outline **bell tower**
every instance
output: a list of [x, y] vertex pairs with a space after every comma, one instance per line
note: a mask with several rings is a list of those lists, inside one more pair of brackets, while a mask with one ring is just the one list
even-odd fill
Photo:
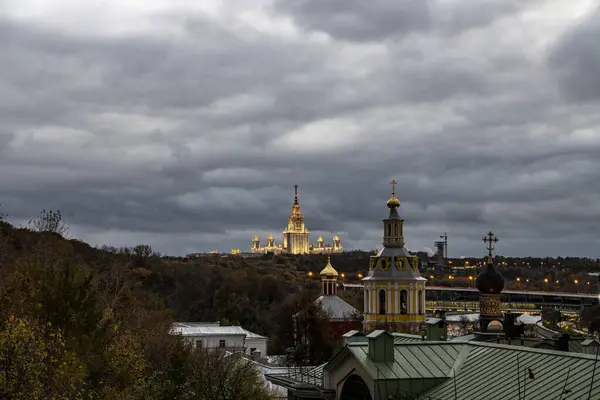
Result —
[[420, 332], [425, 320], [425, 278], [421, 277], [419, 270], [419, 258], [413, 255], [404, 247], [405, 243], [403, 232], [403, 221], [398, 212], [400, 202], [396, 196], [395, 187], [397, 183], [394, 179], [392, 183], [392, 194], [386, 204], [389, 210], [388, 218], [383, 219], [383, 247], [376, 255], [371, 257], [368, 276], [363, 279], [364, 285], [364, 319], [363, 324], [365, 332], [381, 329], [409, 333], [415, 333]]
[[322, 293], [324, 296], [337, 295], [337, 285], [338, 273], [331, 264], [330, 260], [330, 256], [328, 256], [327, 264], [324, 268], [320, 273], [322, 284]]
[[382, 244], [386, 247], [392, 248], [396, 247], [400, 248], [404, 246], [403, 225], [404, 220], [398, 215], [398, 208], [400, 205], [400, 201], [396, 196], [395, 189], [396, 181], [392, 179], [392, 194], [390, 198], [387, 202], [387, 205], [390, 210], [389, 216], [383, 220], [384, 226], [384, 235]]

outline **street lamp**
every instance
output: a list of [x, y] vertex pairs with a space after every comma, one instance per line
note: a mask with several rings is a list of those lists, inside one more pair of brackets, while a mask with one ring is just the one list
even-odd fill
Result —
[[546, 291], [548, 291], [548, 278], [544, 278], [544, 281], [546, 285]]
[[473, 280], [473, 276], [469, 276], [470, 286], [472, 285]]
[[578, 294], [579, 290], [579, 282], [576, 278], [576, 280], [574, 280], [574, 282], [576, 285], [576, 291]]
[[308, 274], [309, 277], [312, 277], [313, 276], [313, 272], [311, 271], [309, 271]]
[[516, 279], [517, 285], [520, 289], [520, 277], [517, 277]]
[[364, 278], [363, 277], [362, 273], [358, 273], [358, 278], [360, 279]]

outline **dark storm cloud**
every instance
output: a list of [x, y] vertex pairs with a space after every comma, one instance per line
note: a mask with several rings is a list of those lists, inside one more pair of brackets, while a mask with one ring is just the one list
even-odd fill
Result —
[[600, 101], [600, 55], [600, 47], [597, 42], [600, 35], [600, 9], [591, 15], [583, 19], [569, 30], [554, 47], [549, 55], [549, 63], [550, 67], [556, 75], [561, 90], [569, 99], [577, 101]]
[[[599, 111], [593, 104], [578, 103], [582, 97], [564, 95], [570, 81], [586, 74], [581, 63], [563, 67], [561, 52], [590, 61], [583, 38], [594, 21], [572, 28], [554, 41], [552, 50], [521, 46], [530, 36], [518, 21], [524, 2], [428, 2], [343, 3], [329, 26], [323, 21], [335, 11], [329, 5], [294, 2], [278, 3], [278, 11], [291, 14], [301, 29], [327, 31], [330, 39], [289, 28], [286, 34], [260, 26], [253, 30], [237, 20], [192, 13], [166, 13], [156, 18], [176, 34], [146, 33], [107, 35], [53, 29], [25, 21], [0, 17], [0, 42], [6, 62], [0, 73], [0, 203], [15, 222], [26, 221], [44, 208], [61, 209], [74, 234], [93, 243], [123, 245], [148, 243], [158, 250], [174, 254], [237, 247], [248, 250], [252, 235], [259, 234], [263, 241], [271, 231], [278, 241], [291, 209], [294, 183], [300, 184], [300, 201], [313, 241], [322, 234], [328, 242], [338, 232], [346, 248], [373, 248], [381, 242], [381, 219], [386, 216], [391, 179], [396, 179], [410, 248], [427, 248], [446, 230], [452, 235], [452, 255], [481, 255], [480, 237], [491, 228], [501, 237], [504, 254], [599, 255], [588, 238], [600, 235], [596, 222], [600, 217]], [[539, 63], [550, 53], [549, 70]], [[410, 32], [412, 40], [394, 40]]]
[[484, 27], [505, 16], [512, 14], [525, 6], [525, 2], [512, 0], [462, 1], [450, 1], [428, 0], [422, 1], [400, 0], [378, 0], [367, 2], [356, 0], [334, 0], [325, 2], [316, 0], [277, 0], [274, 7], [277, 11], [290, 15], [304, 29], [324, 32], [335, 38], [357, 41], [379, 41], [400, 38], [408, 34], [433, 30], [449, 34], [457, 34], [473, 29]]

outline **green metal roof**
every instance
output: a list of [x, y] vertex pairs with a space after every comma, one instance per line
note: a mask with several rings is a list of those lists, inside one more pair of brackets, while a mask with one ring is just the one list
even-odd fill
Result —
[[[595, 357], [592, 355], [490, 343], [470, 342], [440, 342], [422, 341], [407, 335], [395, 335], [394, 362], [374, 362], [368, 357], [368, 341], [350, 343], [328, 363], [294, 373], [267, 375], [268, 379], [291, 388], [320, 390], [323, 386], [323, 371], [335, 370], [348, 357], [355, 357], [375, 381], [395, 380], [402, 383], [399, 388], [415, 388], [419, 386], [412, 384], [428, 380], [430, 389], [421, 394], [419, 398], [441, 400], [516, 400], [557, 399], [565, 400], [588, 399], [592, 372], [595, 366]], [[598, 363], [590, 399], [600, 399], [600, 363]], [[533, 375], [530, 379], [529, 369]]]
[[394, 338], [394, 343], [396, 344], [404, 342], [422, 342], [423, 340], [422, 336], [413, 334], [395, 333], [391, 333]]
[[[469, 350], [460, 367], [455, 378], [447, 380], [424, 394], [442, 400], [456, 400], [455, 393], [459, 394], [458, 398], [462, 400], [499, 399], [587, 399], [595, 358], [590, 355], [568, 353], [551, 350], [545, 350], [484, 343], [467, 343]], [[600, 371], [597, 371], [597, 376], [594, 381], [591, 399], [600, 399]], [[533, 375], [533, 380], [529, 376], [529, 369]]]
[[394, 363], [380, 362], [375, 362], [370, 359], [368, 355], [368, 347], [362, 343], [355, 343], [349, 344], [348, 348], [374, 379], [413, 379], [436, 378], [444, 378], [448, 377], [463, 344], [423, 342], [417, 342], [411, 343], [407, 342], [400, 345], [395, 345]]

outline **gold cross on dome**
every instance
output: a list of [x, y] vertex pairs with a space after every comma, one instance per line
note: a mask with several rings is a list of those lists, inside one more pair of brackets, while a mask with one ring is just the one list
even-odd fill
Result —
[[495, 247], [495, 244], [500, 240], [490, 231], [483, 239], [483, 241], [486, 245], [486, 247], [490, 256]]
[[393, 179], [390, 183], [392, 184], [392, 194], [395, 194], [395, 185], [398, 183], [394, 180]]

